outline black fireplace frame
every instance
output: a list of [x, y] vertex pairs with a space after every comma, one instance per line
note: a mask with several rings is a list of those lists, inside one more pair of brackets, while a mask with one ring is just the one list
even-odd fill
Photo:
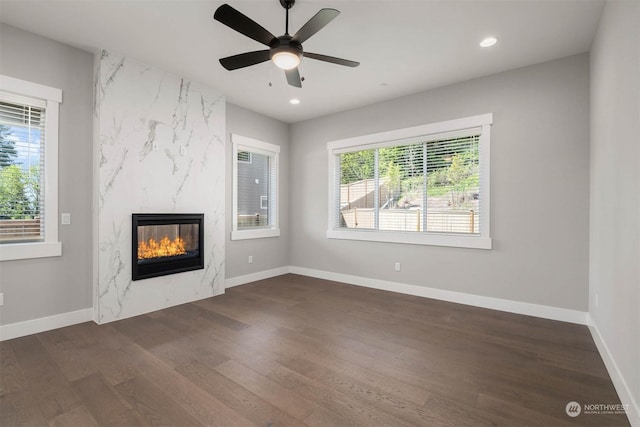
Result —
[[[148, 214], [134, 213], [132, 216], [132, 280], [138, 280], [195, 270], [204, 269], [204, 214], [192, 214], [158, 213]], [[162, 225], [171, 225], [173, 224], [199, 224], [198, 230], [199, 242], [199, 252], [198, 256], [181, 259], [170, 260], [159, 263], [139, 264], [137, 256], [138, 246], [138, 235], [137, 226]]]

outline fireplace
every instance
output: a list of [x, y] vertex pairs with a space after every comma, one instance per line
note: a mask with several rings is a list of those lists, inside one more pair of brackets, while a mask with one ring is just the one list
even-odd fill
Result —
[[203, 254], [204, 242], [204, 214], [132, 214], [132, 280], [138, 280], [204, 268], [204, 258]]

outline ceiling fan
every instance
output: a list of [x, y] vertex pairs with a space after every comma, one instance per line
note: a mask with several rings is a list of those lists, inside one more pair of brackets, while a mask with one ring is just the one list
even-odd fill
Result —
[[271, 60], [280, 68], [284, 70], [288, 84], [300, 88], [302, 87], [302, 80], [299, 73], [298, 66], [303, 57], [356, 68], [360, 63], [353, 61], [330, 56], [307, 52], [303, 50], [302, 43], [311, 37], [335, 18], [340, 12], [334, 9], [323, 8], [317, 13], [292, 36], [288, 34], [289, 18], [289, 10], [294, 4], [296, 0], [280, 0], [280, 4], [286, 9], [286, 19], [285, 34], [277, 37], [251, 19], [227, 4], [224, 4], [217, 9], [213, 18], [238, 32], [269, 47], [269, 49], [249, 52], [231, 56], [220, 59], [221, 65], [229, 71], [254, 65]]

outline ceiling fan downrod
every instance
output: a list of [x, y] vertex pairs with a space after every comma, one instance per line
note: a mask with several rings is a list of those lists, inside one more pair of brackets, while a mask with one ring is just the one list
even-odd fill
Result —
[[295, 3], [295, 0], [280, 0], [280, 4], [286, 9], [286, 18], [285, 31], [285, 35], [289, 35], [288, 29], [289, 27], [289, 9], [292, 8]]

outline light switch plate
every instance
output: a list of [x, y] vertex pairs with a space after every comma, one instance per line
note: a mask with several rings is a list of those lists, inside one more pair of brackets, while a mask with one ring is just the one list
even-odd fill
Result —
[[61, 224], [64, 225], [70, 225], [71, 223], [71, 217], [70, 213], [62, 213], [61, 216]]

